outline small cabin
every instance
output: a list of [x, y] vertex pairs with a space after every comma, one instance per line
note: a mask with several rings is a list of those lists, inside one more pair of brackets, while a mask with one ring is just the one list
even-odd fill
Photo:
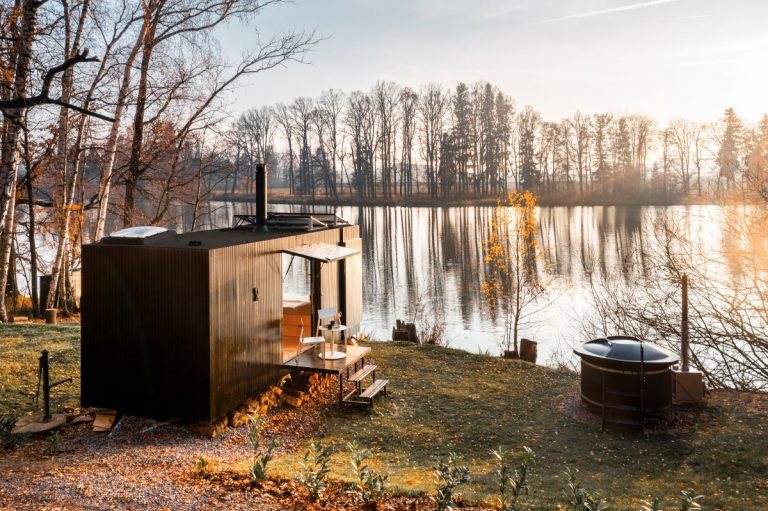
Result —
[[[316, 324], [315, 310], [332, 306], [340, 312], [349, 332], [355, 333], [362, 318], [362, 274], [360, 229], [332, 215], [266, 214], [266, 198], [257, 203], [257, 215], [238, 215], [235, 227], [179, 234], [154, 227], [128, 228], [82, 248], [82, 331], [81, 398], [83, 406], [105, 407], [137, 415], [207, 421], [219, 420], [245, 400], [258, 394], [280, 377], [282, 363], [296, 355], [302, 324], [306, 335], [312, 335]], [[288, 296], [282, 287], [288, 259], [297, 257], [309, 260], [308, 296]]]

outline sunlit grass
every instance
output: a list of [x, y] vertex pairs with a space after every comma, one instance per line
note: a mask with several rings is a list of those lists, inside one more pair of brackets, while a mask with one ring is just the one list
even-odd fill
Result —
[[0, 324], [0, 414], [12, 414], [19, 415], [27, 411], [41, 409], [42, 405], [42, 394], [36, 406], [32, 399], [36, 389], [38, 380], [38, 359], [42, 350], [47, 349], [50, 354], [50, 377], [53, 382], [69, 377], [74, 378], [74, 383], [68, 383], [55, 387], [52, 391], [52, 411], [65, 407], [75, 407], [79, 405], [80, 347], [80, 325], [75, 323], [55, 325], [31, 324]]
[[[539, 457], [531, 475], [531, 500], [542, 507], [560, 501], [565, 465], [579, 469], [587, 485], [615, 498], [617, 504], [628, 505], [659, 494], [671, 502], [676, 501], [681, 490], [693, 487], [706, 496], [707, 508], [750, 509], [749, 500], [768, 506], [764, 492], [756, 490], [768, 474], [768, 417], [763, 413], [750, 412], [735, 406], [711, 406], [703, 412], [692, 430], [677, 434], [651, 434], [603, 432], [597, 427], [576, 422], [558, 408], [564, 398], [578, 387], [578, 378], [572, 374], [517, 362], [431, 346], [418, 346], [405, 343], [373, 343], [373, 355], [380, 368], [379, 375], [390, 380], [391, 395], [379, 400], [373, 412], [329, 409], [318, 436], [338, 447], [333, 463], [336, 477], [351, 478], [350, 457], [345, 445], [352, 440], [374, 452], [376, 468], [390, 474], [390, 484], [404, 492], [434, 491], [432, 466], [453, 451], [470, 467], [473, 481], [464, 493], [471, 500], [491, 502], [494, 498], [493, 463], [490, 451], [501, 446], [507, 451], [518, 450], [524, 445], [532, 447]], [[288, 477], [300, 469], [300, 452], [277, 459], [273, 469]]]

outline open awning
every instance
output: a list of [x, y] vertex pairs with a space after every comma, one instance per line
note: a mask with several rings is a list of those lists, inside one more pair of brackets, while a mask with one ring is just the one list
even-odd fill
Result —
[[326, 243], [316, 243], [314, 244], [308, 244], [297, 246], [292, 248], [284, 249], [283, 252], [293, 255], [325, 263], [338, 261], [360, 253], [360, 249], [354, 249]]

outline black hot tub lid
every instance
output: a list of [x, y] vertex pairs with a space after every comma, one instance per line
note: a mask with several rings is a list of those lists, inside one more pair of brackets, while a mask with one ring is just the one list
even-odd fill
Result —
[[643, 359], [645, 363], [660, 364], [666, 364], [670, 365], [676, 363], [679, 359], [677, 355], [653, 343], [642, 341], [638, 338], [627, 336], [610, 336], [590, 341], [573, 349], [578, 356], [587, 356], [623, 362], [630, 362], [639, 363], [641, 359], [641, 343], [643, 348]]

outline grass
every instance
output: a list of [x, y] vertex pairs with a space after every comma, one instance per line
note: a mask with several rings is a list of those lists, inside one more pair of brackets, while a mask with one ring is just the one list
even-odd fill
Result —
[[[502, 446], [505, 451], [519, 450], [524, 444], [534, 449], [538, 459], [531, 475], [531, 502], [549, 510], [560, 498], [565, 481], [563, 474], [566, 465], [579, 470], [586, 485], [615, 497], [616, 504], [626, 507], [656, 495], [666, 497], [667, 503], [676, 503], [681, 490], [693, 487], [706, 496], [706, 508], [753, 509], [768, 507], [765, 488], [768, 474], [768, 417], [765, 410], [749, 410], [736, 403], [713, 404], [701, 413], [694, 427], [676, 434], [650, 434], [603, 432], [597, 427], [574, 421], [560, 409], [561, 401], [578, 387], [578, 378], [573, 374], [533, 365], [432, 346], [420, 346], [403, 343], [372, 343], [373, 354], [382, 376], [390, 380], [390, 397], [381, 399], [372, 413], [329, 409], [318, 436], [338, 447], [334, 462], [337, 477], [348, 477], [350, 458], [344, 447], [351, 440], [374, 451], [376, 469], [390, 473], [390, 482], [402, 492], [434, 491], [432, 465], [454, 451], [471, 470], [473, 481], [465, 493], [467, 498], [478, 501], [493, 502], [494, 493], [492, 449]], [[275, 468], [287, 476], [297, 470], [299, 454], [278, 458]]]
[[50, 354], [50, 380], [54, 382], [72, 376], [75, 382], [63, 384], [52, 389], [51, 394], [52, 411], [79, 406], [80, 348], [80, 325], [76, 323], [68, 323], [56, 325], [47, 325], [36, 323], [22, 323], [20, 324], [0, 324], [0, 415], [12, 414], [19, 415], [25, 412], [42, 409], [42, 392], [37, 406], [32, 399], [37, 388], [38, 376], [38, 359], [42, 350], [47, 349]]
[[[312, 440], [321, 439], [337, 448], [332, 463], [332, 477], [352, 479], [347, 443], [353, 441], [375, 453], [370, 465], [390, 475], [389, 485], [404, 494], [434, 491], [433, 465], [453, 451], [470, 469], [473, 480], [464, 493], [471, 500], [490, 502], [494, 499], [493, 460], [490, 451], [500, 446], [509, 453], [526, 445], [535, 450], [538, 460], [530, 475], [531, 493], [527, 500], [537, 509], [551, 509], [561, 498], [565, 465], [579, 469], [586, 485], [611, 497], [617, 505], [637, 509], [637, 500], [660, 495], [672, 506], [682, 490], [693, 486], [704, 498], [705, 509], [768, 509], [768, 398], [738, 392], [717, 392], [691, 428], [674, 433], [645, 435], [601, 431], [598, 427], [577, 422], [561, 410], [562, 401], [578, 388], [578, 377], [570, 373], [446, 348], [398, 343], [372, 343], [372, 356], [380, 367], [379, 375], [390, 380], [390, 396], [380, 398], [374, 411], [339, 410], [336, 406], [328, 407], [320, 430], [294, 453], [280, 456], [270, 465], [272, 473], [296, 477], [301, 456]], [[56, 325], [0, 325], [0, 413], [19, 413], [34, 408], [30, 396], [37, 383], [37, 358], [41, 349], [51, 350], [52, 380], [75, 376], [75, 383], [62, 385], [53, 391], [54, 408], [77, 406], [79, 389], [79, 324]], [[248, 445], [243, 445], [244, 460], [248, 452]]]

